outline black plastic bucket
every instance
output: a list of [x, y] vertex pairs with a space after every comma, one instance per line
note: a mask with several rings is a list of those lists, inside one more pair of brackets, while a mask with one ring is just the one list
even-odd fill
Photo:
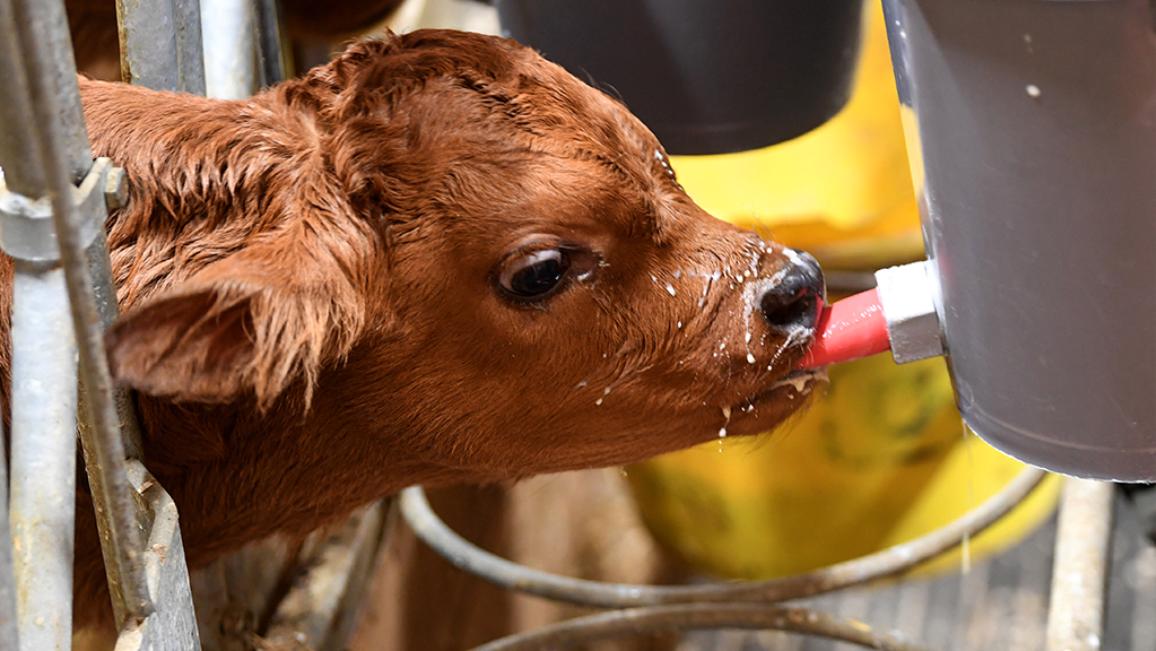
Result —
[[503, 33], [538, 50], [580, 78], [619, 97], [651, 128], [672, 154], [716, 154], [755, 149], [791, 139], [823, 124], [841, 109], [849, 97], [858, 48], [862, 0], [496, 0]]

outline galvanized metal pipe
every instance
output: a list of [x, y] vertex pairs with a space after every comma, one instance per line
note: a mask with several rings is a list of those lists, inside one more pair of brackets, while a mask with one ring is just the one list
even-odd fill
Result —
[[120, 41], [122, 79], [130, 83], [160, 90], [173, 90], [203, 95], [205, 91], [205, 73], [202, 43], [201, 13], [199, 0], [116, 0]]
[[0, 649], [18, 649], [18, 641], [16, 613], [16, 599], [10, 531], [8, 515], [8, 485], [7, 458], [4, 434], [0, 426]]
[[[50, 202], [58, 254], [72, 318], [67, 341], [72, 342], [69, 392], [73, 416], [68, 424], [69, 440], [68, 462], [75, 464], [76, 355], [78, 351], [91, 426], [84, 437], [87, 466], [114, 606], [119, 621], [147, 617], [152, 608], [141, 560], [143, 545], [137, 507], [127, 483], [124, 448], [112, 382], [103, 347], [103, 325], [86, 252], [95, 235], [103, 230], [105, 175], [96, 173], [86, 139], [67, 26], [60, 1], [13, 0], [13, 15], [22, 49], [27, 99], [33, 115], [55, 117], [40, 121], [33, 131], [46, 185], [32, 197], [46, 196]], [[78, 192], [74, 184], [82, 161], [86, 176]], [[68, 483], [74, 482], [74, 465]], [[14, 334], [15, 353], [20, 350]]]
[[1047, 651], [1098, 651], [1102, 646], [1105, 615], [1105, 597], [1111, 557], [1114, 488], [1112, 483], [1071, 478], [1064, 485], [1056, 542], [1050, 605], [1047, 627]]
[[602, 608], [618, 608], [678, 603], [739, 601], [768, 603], [811, 596], [900, 574], [958, 545], [965, 534], [976, 534], [1000, 519], [1036, 488], [1046, 476], [1042, 471], [1030, 468], [1023, 471], [997, 494], [975, 509], [945, 526], [915, 540], [866, 556], [795, 576], [763, 581], [686, 586], [654, 586], [607, 583], [562, 576], [522, 566], [478, 548], [448, 528], [431, 509], [423, 491], [416, 487], [406, 488], [399, 499], [402, 516], [418, 537], [455, 566], [500, 586], [554, 600]]
[[289, 63], [287, 59], [287, 50], [284, 46], [284, 38], [278, 4], [278, 0], [253, 0], [255, 5], [257, 40], [256, 38], [259, 78], [257, 86], [264, 87], [278, 83], [285, 79]]
[[[75, 67], [63, 4], [55, 1], [34, 4], [29, 11], [21, 11], [19, 6], [10, 2], [0, 3], [0, 81], [5, 93], [0, 105], [0, 166], [4, 171], [6, 185], [12, 191], [34, 198], [43, 196], [47, 184], [34, 126], [52, 122], [67, 153], [66, 167], [74, 184], [82, 179], [91, 165], [92, 159], [75, 80]], [[37, 113], [31, 102], [21, 35], [38, 41], [38, 47], [62, 54], [45, 65], [52, 91], [58, 96], [55, 114]], [[61, 24], [65, 26], [63, 33], [55, 27]]]
[[734, 604], [686, 604], [646, 607], [614, 611], [576, 618], [528, 632], [514, 635], [477, 647], [474, 651], [533, 651], [541, 649], [565, 649], [588, 645], [594, 642], [662, 632], [726, 628], [785, 631], [846, 642], [857, 646], [884, 651], [926, 651], [924, 647], [891, 635], [878, 633], [862, 622], [834, 616], [807, 609], [777, 607], [760, 604], [738, 603]]
[[[11, 330], [11, 412], [12, 428], [10, 520], [16, 612], [20, 649], [69, 649], [71, 642], [71, 609], [75, 497], [76, 376], [76, 349], [68, 314], [69, 309], [63, 271], [35, 255], [15, 262]], [[44, 154], [32, 125], [44, 123], [44, 115], [68, 124], [60, 127], [57, 135], [73, 152], [59, 161], [59, 173], [68, 183], [84, 175], [91, 161], [78, 100], [56, 102], [54, 113], [39, 113], [31, 97], [32, 85], [27, 68], [25, 43], [32, 41], [46, 49], [69, 47], [68, 31], [53, 33], [44, 26], [64, 22], [63, 6], [53, 2], [29, 10], [17, 3], [0, 4], [0, 80], [10, 92], [0, 104], [0, 167], [4, 168], [6, 189], [34, 198], [43, 196], [48, 185]], [[43, 67], [55, 82], [66, 77], [75, 86], [74, 67], [70, 58], [50, 61]], [[7, 210], [20, 209], [13, 203]]]
[[[11, 182], [26, 188], [41, 183], [39, 159], [27, 131], [20, 129], [4, 128], [4, 125], [21, 125], [30, 112], [27, 102], [19, 101], [26, 86], [22, 67], [19, 63], [19, 48], [15, 36], [15, 24], [11, 5], [0, 1], [0, 86], [8, 89], [9, 97], [0, 104], [0, 188]], [[0, 430], [0, 648], [16, 649], [18, 644], [15, 580], [9, 520], [9, 484], [7, 455], [4, 434]], [[4, 171], [4, 160], [25, 160], [31, 163], [26, 169]]]
[[20, 649], [25, 651], [66, 650], [71, 646], [72, 590], [76, 464], [77, 351], [69, 315], [69, 303], [62, 269], [16, 260], [11, 327], [12, 354], [11, 373], [12, 470], [10, 506]]
[[279, 13], [276, 0], [202, 0], [202, 30], [204, 41], [206, 96], [224, 99], [240, 99], [250, 96], [263, 87], [280, 82], [285, 78], [286, 61], [283, 47]]
[[205, 79], [205, 94], [210, 97], [225, 99], [242, 99], [253, 94], [258, 84], [257, 51], [257, 27], [254, 0], [202, 0], [201, 23], [204, 45]]

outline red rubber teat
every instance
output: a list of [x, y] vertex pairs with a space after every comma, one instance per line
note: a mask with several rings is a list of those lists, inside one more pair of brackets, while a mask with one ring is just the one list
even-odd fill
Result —
[[890, 349], [887, 327], [876, 290], [872, 289], [841, 300], [824, 308], [817, 325], [818, 334], [813, 345], [797, 367], [801, 369], [807, 369], [849, 361], [883, 352]]

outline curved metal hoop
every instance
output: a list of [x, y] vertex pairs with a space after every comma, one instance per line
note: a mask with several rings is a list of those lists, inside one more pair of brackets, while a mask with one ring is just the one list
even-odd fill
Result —
[[802, 608], [785, 608], [762, 604], [737, 603], [733, 604], [681, 604], [618, 610], [572, 619], [530, 632], [514, 635], [477, 647], [474, 651], [526, 651], [542, 649], [563, 649], [598, 641], [652, 633], [721, 628], [767, 630], [776, 630], [823, 637], [883, 651], [925, 651], [924, 647], [913, 644], [893, 635], [877, 633], [861, 622], [833, 616]]
[[411, 487], [401, 493], [400, 506], [403, 517], [419, 538], [455, 566], [500, 586], [553, 600], [597, 608], [619, 608], [712, 602], [772, 603], [812, 596], [900, 574], [958, 545], [965, 536], [979, 533], [1005, 515], [1036, 488], [1047, 475], [1043, 471], [1031, 468], [1023, 471], [998, 493], [976, 508], [947, 525], [915, 540], [862, 557], [798, 575], [764, 581], [719, 583], [691, 586], [649, 586], [583, 580], [533, 569], [504, 559], [479, 548], [452, 531], [432, 510], [421, 487]]

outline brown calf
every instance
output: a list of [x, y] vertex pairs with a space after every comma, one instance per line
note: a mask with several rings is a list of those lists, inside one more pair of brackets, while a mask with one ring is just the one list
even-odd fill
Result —
[[[813, 261], [714, 219], [693, 204], [677, 183], [659, 143], [623, 106], [513, 42], [475, 34], [425, 31], [356, 43], [330, 63], [246, 101], [220, 101], [82, 79], [81, 91], [94, 151], [126, 168], [131, 201], [108, 218], [109, 243], [123, 316], [107, 336], [114, 374], [137, 390], [148, 466], [178, 503], [188, 558], [193, 567], [274, 532], [298, 536], [407, 485], [512, 479], [545, 472], [625, 463], [726, 435], [764, 432], [798, 409], [816, 375], [790, 371], [809, 342], [823, 284]], [[78, 619], [88, 623], [106, 598], [94, 527], [78, 528]], [[0, 265], [0, 282], [12, 274], [7, 261]]]

